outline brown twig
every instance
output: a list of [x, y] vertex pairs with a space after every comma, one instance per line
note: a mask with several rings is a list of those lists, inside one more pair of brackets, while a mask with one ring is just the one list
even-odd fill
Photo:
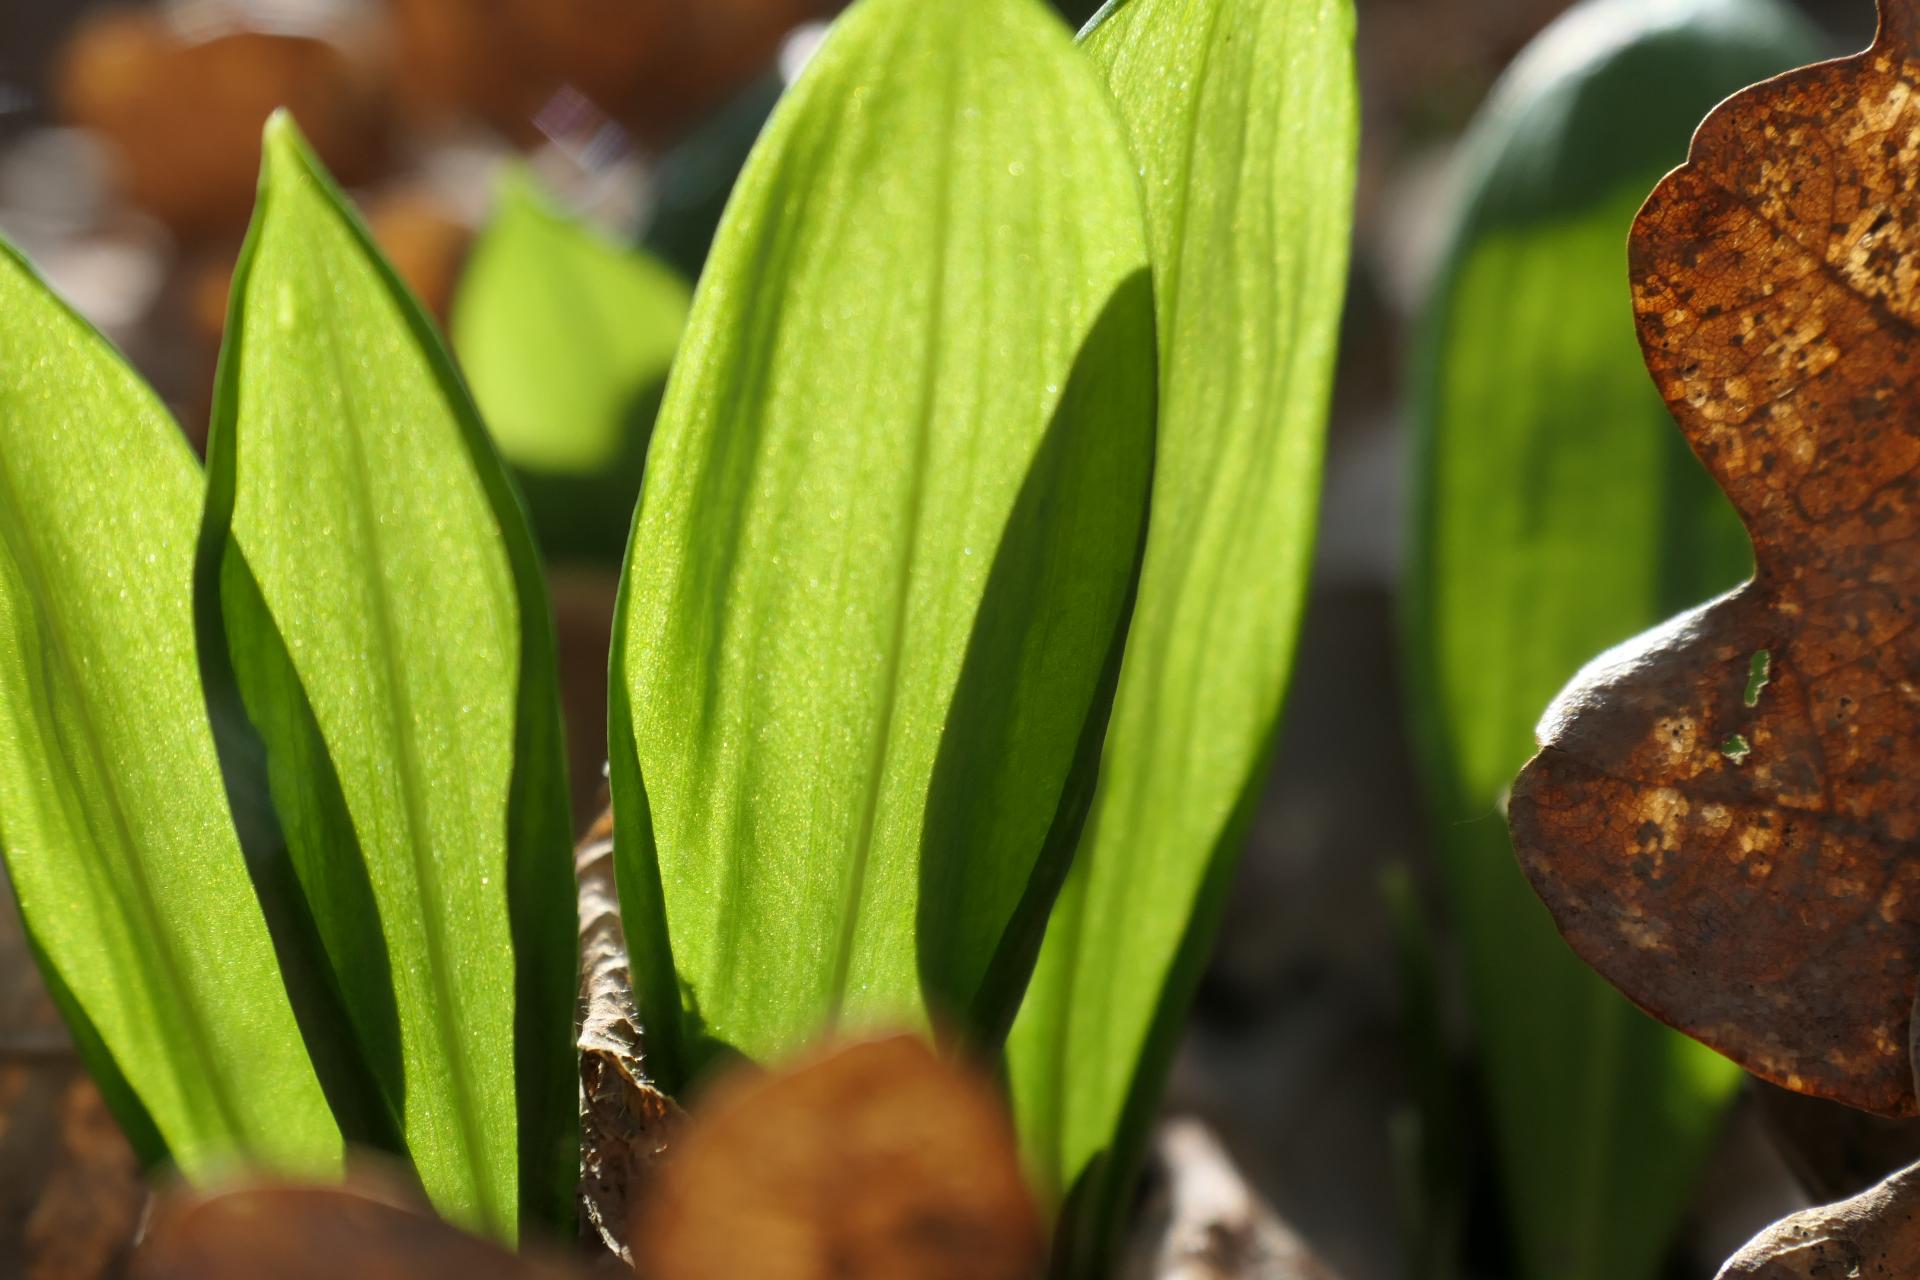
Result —
[[648, 1081], [644, 1071], [643, 1036], [632, 991], [628, 954], [615, 886], [610, 810], [593, 825], [576, 849], [581, 971], [580, 1014], [577, 1042], [580, 1057], [582, 1148], [580, 1202], [583, 1221], [623, 1261], [632, 1263], [629, 1228], [638, 1199], [685, 1116], [680, 1107]]

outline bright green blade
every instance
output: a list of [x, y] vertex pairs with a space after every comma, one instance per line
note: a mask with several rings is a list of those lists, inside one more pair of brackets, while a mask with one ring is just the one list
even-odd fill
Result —
[[203, 482], [189, 448], [157, 399], [101, 337], [58, 301], [10, 249], [0, 244], [0, 842], [28, 936], [85, 1057], [145, 1162], [174, 1161], [189, 1178], [208, 1178], [241, 1162], [322, 1177], [338, 1171], [342, 1144], [303, 1045], [228, 811], [195, 659], [191, 584]]
[[567, 1222], [577, 1154], [571, 1026], [575, 971], [569, 838], [551, 628], [530, 538], [500, 462], [428, 320], [393, 275], [284, 115], [267, 126], [259, 208], [237, 272], [210, 441], [210, 484], [203, 557], [217, 574], [220, 606], [212, 619], [265, 752], [278, 822], [355, 1029], [426, 1190], [447, 1217], [511, 1240], [522, 1218], [556, 1230]]
[[1130, 0], [1098, 17], [1082, 41], [1118, 100], [1145, 183], [1159, 320], [1161, 406], [1148, 547], [1093, 813], [1009, 1050], [1015, 1106], [1031, 1163], [1051, 1191], [1072, 1196], [1059, 1252], [1068, 1271], [1098, 1273], [1107, 1239], [1125, 1205], [1181, 1023], [1214, 933], [1221, 902], [1278, 723], [1307, 581], [1335, 344], [1345, 282], [1356, 149], [1351, 7], [1343, 0]]
[[831, 1024], [957, 1024], [991, 1047], [1012, 1017], [1083, 814], [1138, 556], [1153, 423], [1152, 311], [1137, 185], [1110, 102], [1063, 27], [1035, 0], [862, 0], [848, 11], [780, 107], [744, 171], [703, 276], [655, 437], [625, 578], [615, 659], [611, 752], [621, 887], [653, 1066], [676, 1088], [723, 1049], [763, 1058], [792, 1050]]
[[537, 189], [529, 172], [515, 168], [503, 179], [493, 218], [474, 246], [451, 312], [451, 337], [472, 391], [504, 458], [517, 470], [545, 554], [550, 558], [618, 561], [627, 540], [647, 441], [689, 305], [689, 288], [675, 272], [644, 252], [620, 246], [556, 210]]
[[1518, 1252], [1530, 1277], [1631, 1279], [1655, 1275], [1740, 1074], [1730, 1064], [1636, 1012], [1566, 949], [1513, 859], [1500, 810], [1503, 792], [1533, 749], [1534, 720], [1571, 674], [1604, 648], [1737, 583], [1751, 567], [1748, 546], [1731, 509], [1691, 456], [1646, 373], [1632, 325], [1625, 242], [1635, 210], [1662, 172], [1683, 160], [1690, 130], [1721, 95], [1814, 56], [1805, 25], [1774, 0], [1597, 0], [1563, 17], [1515, 64], [1471, 132], [1467, 181], [1444, 274], [1428, 311], [1414, 399], [1422, 459], [1414, 484], [1419, 509], [1409, 579], [1407, 659], [1440, 846]]

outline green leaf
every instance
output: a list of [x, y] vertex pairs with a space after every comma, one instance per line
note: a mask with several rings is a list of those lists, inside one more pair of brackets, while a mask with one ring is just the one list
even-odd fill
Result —
[[623, 247], [553, 209], [525, 170], [511, 169], [502, 183], [494, 217], [473, 248], [452, 309], [450, 333], [473, 393], [503, 456], [516, 468], [545, 554], [553, 558], [617, 561], [625, 548], [648, 438], [686, 316], [690, 290], [673, 271], [643, 252]]
[[54, 298], [12, 249], [0, 244], [0, 844], [32, 949], [89, 1065], [146, 1163], [172, 1160], [190, 1179], [212, 1178], [239, 1161], [319, 1177], [338, 1171], [342, 1143], [304, 1048], [227, 808], [195, 658], [191, 604], [192, 550], [204, 483], [187, 444], [155, 396], [92, 329]]
[[284, 115], [267, 127], [259, 205], [237, 272], [212, 424], [201, 591], [219, 593], [203, 643], [227, 661], [263, 750], [277, 824], [364, 1057], [427, 1191], [446, 1216], [511, 1240], [520, 1221], [557, 1229], [567, 1224], [578, 1150], [571, 1026], [575, 971], [569, 838], [551, 628], [531, 541], [502, 466], [426, 316], [399, 283]]
[[1159, 318], [1161, 406], [1148, 547], [1093, 813], [1009, 1050], [1016, 1111], [1032, 1167], [1071, 1203], [1056, 1253], [1069, 1273], [1099, 1272], [1111, 1232], [1125, 1209], [1176, 1038], [1207, 953], [1277, 727], [1306, 585], [1350, 226], [1356, 143], [1351, 7], [1343, 0], [1134, 0], [1104, 11], [1082, 40], [1120, 105], [1145, 184]]
[[674, 1089], [728, 1048], [758, 1059], [794, 1049], [829, 1025], [956, 1023], [992, 1048], [1010, 1021], [1084, 812], [1139, 551], [1153, 418], [1152, 313], [1137, 187], [1110, 104], [1065, 30], [1036, 0], [862, 0], [847, 12], [779, 109], [744, 172], [702, 279], [653, 445], [618, 613], [611, 746], [620, 881], [652, 1065]]
[[1422, 459], [1414, 482], [1419, 506], [1409, 580], [1407, 656], [1448, 896], [1456, 924], [1508, 1204], [1526, 1274], [1630, 1280], [1655, 1274], [1740, 1074], [1730, 1064], [1636, 1012], [1565, 948], [1511, 856], [1499, 799], [1533, 749], [1533, 721], [1569, 677], [1596, 652], [1738, 582], [1751, 566], [1747, 543], [1730, 508], [1691, 456], [1647, 376], [1632, 326], [1625, 246], [1633, 213], [1659, 175], [1684, 157], [1690, 129], [1721, 95], [1810, 58], [1813, 43], [1803, 23], [1773, 0], [1691, 0], [1652, 8], [1632, 0], [1599, 0], [1572, 11], [1531, 46], [1498, 89], [1466, 141], [1469, 168], [1445, 273], [1428, 310], [1415, 401]]

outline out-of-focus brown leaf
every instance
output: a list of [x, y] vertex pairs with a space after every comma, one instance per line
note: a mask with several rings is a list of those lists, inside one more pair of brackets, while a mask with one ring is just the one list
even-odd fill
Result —
[[369, 1187], [325, 1187], [261, 1183], [201, 1196], [184, 1194], [164, 1200], [132, 1263], [131, 1280], [426, 1280], [445, 1276], [457, 1280], [567, 1280], [580, 1274], [568, 1267], [524, 1252], [520, 1256], [442, 1222], [405, 1195]]
[[148, 1195], [135, 1159], [99, 1094], [76, 1059], [66, 1054], [12, 1053], [0, 1043], [0, 1274], [30, 1280], [97, 1280], [120, 1272]]
[[1009, 1119], [988, 1082], [944, 1062], [916, 1038], [901, 1036], [846, 1047], [783, 1074], [738, 1077], [717, 1087], [687, 1131], [645, 1207], [638, 1232], [643, 1274], [666, 1280], [1025, 1280], [1037, 1274], [1042, 1258], [1042, 1227], [1021, 1175]]
[[[550, 53], [537, 47], [518, 12], [519, 0], [389, 0], [398, 63], [408, 70], [397, 86], [403, 107], [413, 116], [427, 121], [471, 113], [519, 143], [530, 143], [539, 137], [533, 121], [559, 88], [572, 82], [563, 68], [553, 66]], [[622, 6], [613, 27], [602, 29], [604, 55], [639, 61], [653, 42], [659, 26], [654, 5], [639, 0]], [[574, 0], [553, 0], [564, 7]]]
[[633, 1261], [629, 1233], [636, 1209], [685, 1119], [683, 1111], [645, 1078], [643, 1040], [631, 984], [628, 955], [615, 886], [610, 810], [594, 824], [576, 851], [581, 957], [581, 1024], [578, 1035], [581, 1080], [582, 1170], [580, 1193], [582, 1216], [612, 1252], [626, 1262]]
[[832, 12], [843, 0], [392, 0], [399, 61], [408, 70], [400, 91], [417, 115], [471, 110], [517, 141], [531, 141], [537, 134], [533, 123], [545, 104], [563, 89], [570, 89], [650, 143], [663, 143], [768, 65], [785, 34], [800, 22]]
[[1573, 948], [1644, 1008], [1777, 1084], [1893, 1116], [1917, 1111], [1908, 1062], [1909, 1013], [1920, 971], [1920, 626], [1920, 225], [1920, 9], [1913, 0], [1884, 0], [1879, 37], [1864, 54], [1790, 73], [1734, 96], [1701, 125], [1687, 163], [1660, 183], [1634, 225], [1629, 252], [1634, 306], [1648, 366], [1687, 437], [1739, 510], [1755, 542], [1758, 576], [1745, 587], [1597, 660], [1562, 694], [1541, 725], [1542, 750], [1515, 784], [1510, 815], [1521, 863]]
[[1900, 1171], [1854, 1198], [1795, 1213], [1765, 1229], [1729, 1260], [1718, 1274], [1718, 1280], [1909, 1280], [1920, 1273], [1920, 1164]]
[[118, 154], [120, 181], [128, 197], [185, 236], [212, 234], [244, 227], [253, 201], [258, 174], [261, 127], [276, 106], [290, 107], [306, 136], [339, 180], [351, 186], [376, 176], [386, 160], [389, 118], [385, 79], [375, 60], [329, 38], [237, 28], [202, 37], [184, 35], [158, 15], [129, 10], [108, 12], [80, 26], [63, 58], [56, 92], [66, 119], [100, 134]]

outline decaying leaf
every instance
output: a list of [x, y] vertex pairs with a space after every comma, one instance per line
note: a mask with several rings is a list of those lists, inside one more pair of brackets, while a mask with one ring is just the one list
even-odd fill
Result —
[[1635, 223], [1629, 250], [1634, 306], [1648, 367], [1693, 447], [1738, 508], [1756, 545], [1757, 575], [1748, 585], [1596, 660], [1561, 695], [1540, 726], [1542, 750], [1514, 786], [1510, 816], [1521, 862], [1573, 948], [1643, 1007], [1776, 1083], [1892, 1116], [1916, 1112], [1906, 1036], [1920, 965], [1920, 770], [1920, 477], [1920, 107], [1920, 3], [1884, 0], [1879, 37], [1866, 53], [1790, 73], [1735, 95], [1706, 118], [1686, 163], [1659, 184]]
[[404, 1192], [366, 1183], [348, 1187], [263, 1183], [202, 1196], [181, 1194], [163, 1203], [132, 1262], [131, 1280], [386, 1280], [421, 1280], [425, 1277], [456, 1277], [460, 1280], [568, 1280], [579, 1275], [574, 1269], [536, 1256], [514, 1254], [493, 1243], [453, 1228]]
[[185, 238], [220, 237], [243, 229], [256, 192], [260, 125], [273, 110], [284, 107], [296, 115], [315, 148], [344, 183], [359, 185], [384, 174], [391, 158], [390, 86], [373, 52], [381, 38], [376, 24], [325, 18], [323, 6], [283, 9], [279, 23], [249, 21], [242, 5], [201, 5], [197, 23], [181, 23], [157, 7], [101, 6], [79, 24], [56, 69], [56, 98], [67, 121], [90, 130], [113, 151], [115, 181], [125, 195]]
[[644, 1073], [643, 1040], [632, 989], [628, 954], [614, 882], [610, 810], [591, 828], [576, 851], [581, 953], [581, 1023], [578, 1035], [581, 1081], [581, 1210], [587, 1225], [624, 1261], [632, 1262], [629, 1234], [634, 1209], [685, 1117], [680, 1108], [649, 1081]]
[[782, 1074], [737, 1076], [715, 1087], [646, 1203], [638, 1229], [643, 1274], [658, 1280], [900, 1280], [1025, 1280], [1039, 1272], [1043, 1234], [1034, 1204], [1022, 1180], [1010, 1119], [988, 1083], [939, 1059], [919, 1038], [901, 1036], [852, 1044]]
[[1902, 1170], [1853, 1198], [1795, 1213], [1765, 1229], [1729, 1260], [1718, 1274], [1718, 1280], [1902, 1280], [1920, 1273], [1920, 1164]]

